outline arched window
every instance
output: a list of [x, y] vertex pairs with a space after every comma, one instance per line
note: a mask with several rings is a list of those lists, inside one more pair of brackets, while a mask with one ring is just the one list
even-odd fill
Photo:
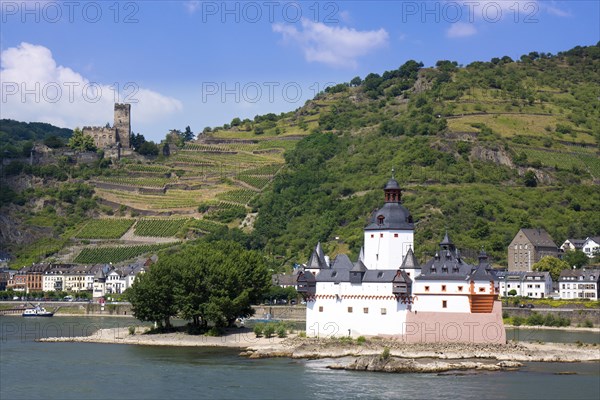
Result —
[[380, 224], [381, 226], [384, 222], [384, 217], [383, 215], [379, 215], [377, 218], [379, 226]]

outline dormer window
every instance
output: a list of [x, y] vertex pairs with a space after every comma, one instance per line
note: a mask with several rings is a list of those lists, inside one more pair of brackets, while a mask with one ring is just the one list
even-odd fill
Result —
[[379, 278], [381, 278], [383, 276], [383, 272], [379, 272], [377, 276]]
[[383, 215], [379, 215], [377, 218], [378, 222], [379, 225], [383, 225], [384, 221], [384, 219], [385, 219]]

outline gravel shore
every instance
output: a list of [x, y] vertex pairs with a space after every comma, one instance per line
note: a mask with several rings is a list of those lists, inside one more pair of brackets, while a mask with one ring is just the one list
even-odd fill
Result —
[[40, 338], [39, 342], [79, 342], [159, 346], [222, 347], [237, 348], [243, 350], [241, 355], [253, 358], [284, 357], [309, 359], [372, 356], [381, 355], [385, 348], [389, 349], [390, 357], [412, 359], [426, 358], [448, 360], [482, 359], [502, 361], [529, 362], [565, 362], [600, 361], [600, 346], [582, 344], [510, 342], [505, 344], [437, 343], [407, 343], [391, 338], [370, 338], [362, 344], [346, 339], [303, 338], [292, 334], [287, 338], [258, 338], [248, 329], [231, 330], [225, 336], [215, 337], [200, 335], [195, 336], [180, 332], [161, 334], [146, 334], [148, 328], [138, 327], [134, 335], [129, 334], [128, 328], [120, 328], [100, 329], [91, 336], [79, 337]]

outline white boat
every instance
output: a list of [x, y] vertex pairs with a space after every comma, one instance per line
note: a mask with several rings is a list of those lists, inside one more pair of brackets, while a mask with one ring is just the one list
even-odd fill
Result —
[[24, 317], [52, 317], [54, 314], [54, 312], [47, 311], [44, 307], [41, 307], [38, 303], [38, 305], [32, 308], [26, 308], [22, 315]]

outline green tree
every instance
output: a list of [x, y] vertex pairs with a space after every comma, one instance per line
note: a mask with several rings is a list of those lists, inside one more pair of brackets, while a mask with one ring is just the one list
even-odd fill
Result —
[[536, 187], [538, 182], [534, 171], [530, 170], [528, 170], [525, 174], [523, 180], [524, 183], [526, 187]]
[[127, 291], [127, 298], [131, 303], [134, 316], [141, 321], [145, 321], [156, 322], [159, 326], [168, 328], [171, 327], [170, 318], [174, 317], [177, 313], [174, 290], [175, 276], [174, 271], [167, 265], [158, 261], [148, 272], [137, 275], [135, 282]]
[[190, 127], [191, 126], [186, 126], [185, 130], [183, 133], [183, 137], [185, 141], [190, 141], [194, 139], [195, 137], [195, 136]]
[[538, 271], [548, 271], [552, 277], [553, 281], [557, 281], [562, 271], [571, 267], [564, 261], [552, 256], [546, 256], [532, 266], [533, 270]]
[[573, 251], [568, 251], [563, 255], [562, 260], [566, 262], [570, 267], [574, 266], [578, 268], [587, 265], [590, 259], [585, 253], [579, 250]]
[[69, 139], [68, 146], [73, 149], [79, 151], [96, 151], [96, 147], [93, 140], [92, 136], [84, 135], [83, 132], [78, 128], [74, 129], [72, 137]]
[[154, 142], [150, 141], [146, 141], [139, 147], [138, 152], [139, 154], [143, 155], [154, 156], [158, 155], [159, 151], [158, 147]]

